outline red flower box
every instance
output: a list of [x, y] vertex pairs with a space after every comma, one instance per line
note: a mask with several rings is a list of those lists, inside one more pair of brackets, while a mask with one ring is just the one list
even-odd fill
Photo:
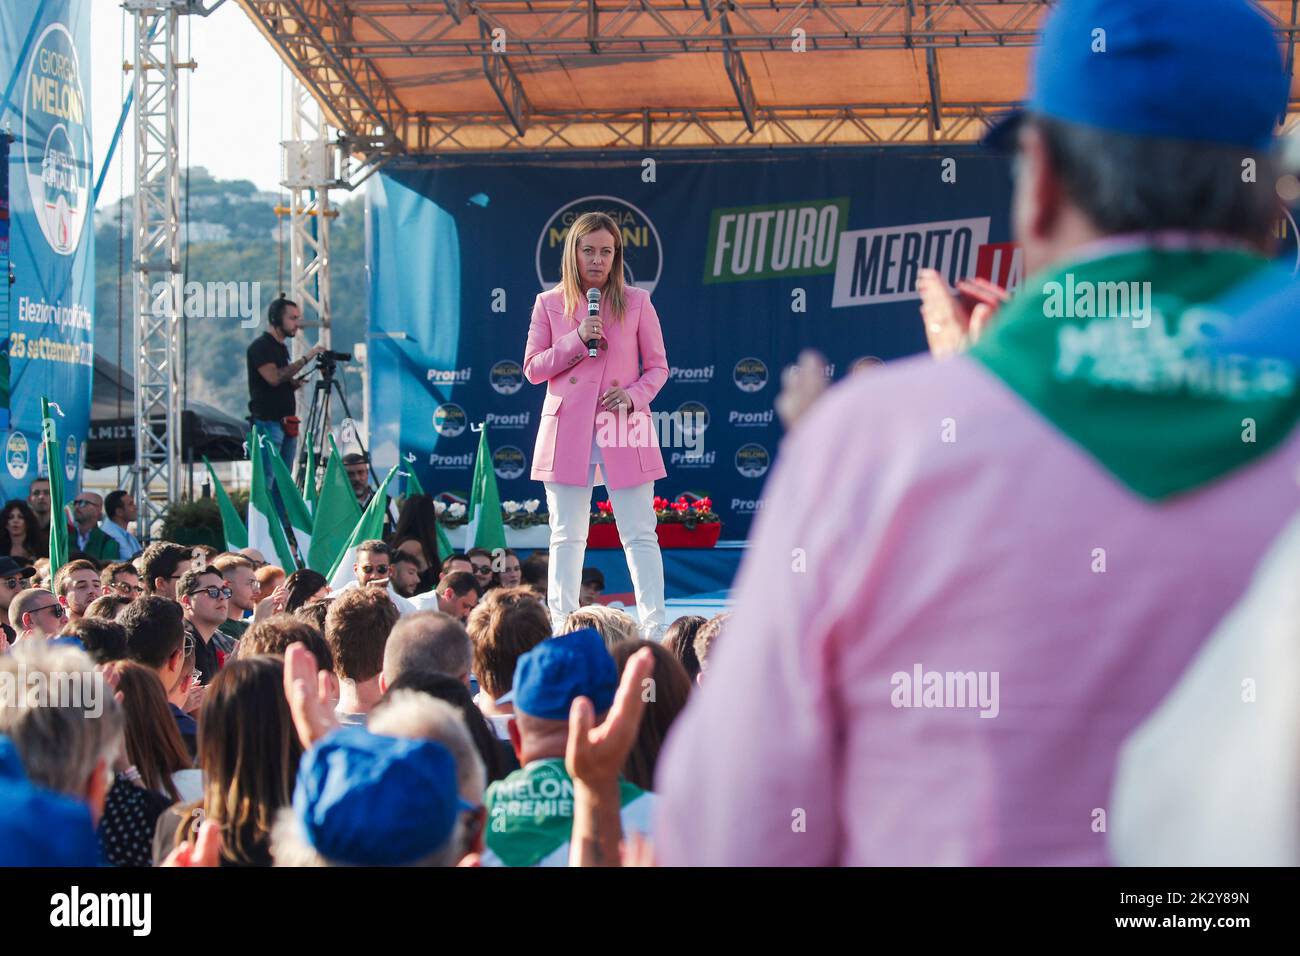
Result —
[[[684, 524], [668, 522], [660, 522], [657, 526], [657, 533], [661, 548], [711, 548], [717, 545], [722, 527], [720, 522], [703, 523], [697, 524], [694, 530], [688, 530]], [[589, 525], [588, 548], [603, 548], [610, 549], [622, 547], [615, 522]]]
[[713, 548], [719, 539], [722, 526], [720, 522], [697, 524], [694, 530], [690, 530], [683, 524], [661, 523], [656, 526], [661, 548]]

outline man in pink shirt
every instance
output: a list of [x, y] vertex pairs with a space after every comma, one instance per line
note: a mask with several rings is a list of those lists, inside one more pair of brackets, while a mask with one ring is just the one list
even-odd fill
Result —
[[[1018, 118], [1014, 227], [1031, 277], [974, 350], [941, 363], [914, 357], [834, 387], [788, 434], [764, 497], [781, 505], [761, 512], [734, 593], [734, 608], [704, 684], [675, 726], [659, 763], [656, 852], [667, 865], [1105, 865], [1108, 805], [1117, 752], [1126, 735], [1154, 709], [1245, 586], [1258, 559], [1299, 504], [1300, 402], [1293, 365], [1271, 357], [1205, 356], [1204, 343], [1228, 325], [1244, 290], [1272, 274], [1267, 255], [1276, 205], [1267, 149], [1288, 88], [1272, 31], [1244, 0], [1061, 1], [1044, 31], [1028, 114]], [[1241, 176], [1243, 155], [1259, 164], [1258, 188]]]

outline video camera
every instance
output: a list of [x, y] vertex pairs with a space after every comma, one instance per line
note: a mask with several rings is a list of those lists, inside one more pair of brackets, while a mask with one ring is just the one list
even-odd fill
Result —
[[339, 362], [349, 362], [353, 361], [352, 353], [330, 350], [326, 350], [318, 355], [316, 359], [318, 368], [321, 370], [322, 374], [327, 376], [332, 375]]

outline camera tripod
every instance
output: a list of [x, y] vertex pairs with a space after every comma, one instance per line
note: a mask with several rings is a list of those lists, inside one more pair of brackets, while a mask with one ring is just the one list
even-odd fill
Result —
[[[329, 419], [329, 406], [331, 395], [337, 395], [346, 418], [353, 419], [343, 388], [336, 378], [337, 364], [336, 353], [325, 353], [318, 357], [314, 370], [320, 374], [313, 386], [312, 398], [302, 428], [303, 440], [299, 449], [295, 472], [295, 481], [300, 491], [306, 493], [308, 448], [307, 436], [320, 443], [322, 452], [328, 447], [325, 438], [328, 431]], [[377, 490], [379, 482], [367, 449], [358, 434], [355, 439], [366, 461], [371, 480]], [[390, 509], [385, 508], [394, 527], [397, 523], [392, 517]]]

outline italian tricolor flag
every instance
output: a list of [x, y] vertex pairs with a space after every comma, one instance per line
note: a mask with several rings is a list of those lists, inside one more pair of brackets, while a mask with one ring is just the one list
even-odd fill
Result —
[[[253, 465], [248, 513], [248, 532], [249, 546], [258, 550], [269, 560], [273, 554], [279, 566], [289, 574], [303, 566], [310, 543], [312, 520], [276, 449], [272, 448], [260, 429], [255, 425], [250, 442], [250, 459]], [[269, 462], [296, 541], [291, 545], [282, 522], [276, 512], [271, 492], [272, 484], [267, 479], [265, 465]], [[302, 559], [295, 557], [295, 546]]]
[[357, 545], [368, 540], [381, 539], [388, 501], [388, 486], [399, 469], [395, 465], [389, 472], [373, 496], [342, 551], [336, 559], [328, 575], [331, 589], [336, 591], [346, 586], [356, 579], [354, 569], [357, 557]]

